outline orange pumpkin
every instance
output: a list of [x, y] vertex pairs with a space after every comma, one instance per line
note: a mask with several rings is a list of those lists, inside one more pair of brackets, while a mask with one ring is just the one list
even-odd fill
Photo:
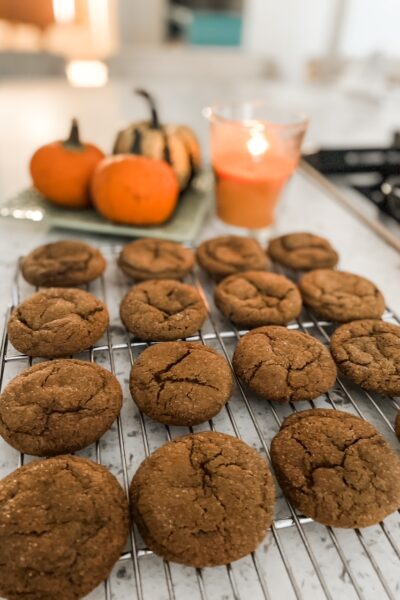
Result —
[[69, 138], [65, 141], [59, 141], [42, 146], [34, 154], [30, 163], [30, 170], [33, 183], [37, 190], [53, 203], [62, 206], [72, 208], [83, 208], [90, 205], [90, 181], [95, 167], [104, 156], [103, 152], [94, 145], [80, 142], [77, 120], [73, 119]]
[[96, 208], [106, 219], [119, 223], [135, 225], [153, 225], [160, 224], [169, 219], [175, 209], [179, 193], [179, 186], [177, 177], [171, 166], [164, 161], [137, 155], [122, 154], [107, 158], [100, 162], [95, 171], [91, 186], [93, 201]]

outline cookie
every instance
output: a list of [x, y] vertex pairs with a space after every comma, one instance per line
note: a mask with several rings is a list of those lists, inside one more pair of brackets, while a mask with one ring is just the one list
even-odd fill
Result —
[[266, 326], [251, 331], [240, 340], [235, 350], [233, 358], [233, 364], [236, 374], [253, 390], [268, 400], [282, 402], [311, 400], [330, 390], [334, 384], [336, 376], [336, 366], [329, 352], [321, 342], [307, 334], [277, 326]]
[[358, 319], [380, 318], [385, 308], [385, 302], [381, 293], [372, 282], [355, 274], [327, 269], [318, 269], [302, 276], [298, 284], [305, 304], [318, 316], [324, 319], [340, 322], [346, 322]]
[[161, 343], [151, 346], [143, 351], [132, 367], [130, 378], [130, 391], [135, 402], [142, 411], [155, 420], [168, 425], [192, 426], [213, 418], [223, 407], [229, 399], [232, 391], [232, 378], [229, 366], [225, 359], [212, 349], [199, 343], [179, 341]]
[[8, 443], [21, 452], [41, 456], [74, 452], [98, 440], [112, 424], [120, 412], [122, 401], [122, 390], [116, 378], [107, 370], [94, 363], [77, 360], [60, 359], [40, 363], [24, 371], [8, 384], [0, 397], [0, 434]]
[[49, 288], [34, 294], [17, 306], [12, 313], [8, 325], [9, 340], [17, 350], [29, 356], [62, 357], [87, 349], [95, 343], [103, 334], [109, 322], [108, 312], [105, 304], [88, 292], [79, 289], [67, 288]]
[[380, 320], [359, 320], [342, 325], [336, 330], [331, 338], [331, 351], [337, 364], [343, 372], [352, 380], [368, 391], [397, 396], [400, 395], [400, 326], [384, 322]]
[[146, 238], [134, 241], [124, 246], [118, 258], [118, 265], [127, 276], [135, 280], [139, 281], [151, 279], [182, 279], [192, 270], [194, 263], [194, 255], [192, 251], [175, 242], [163, 240]]
[[256, 240], [252, 238], [230, 235], [226, 235], [210, 239], [200, 244], [197, 250], [196, 255], [197, 260], [201, 267], [217, 280], [232, 274], [248, 270], [264, 270], [270, 267], [269, 261], [261, 246]]
[[271, 458], [276, 475], [283, 492], [299, 512], [326, 526], [348, 528], [367, 527], [377, 523], [400, 507], [400, 459], [378, 431], [369, 423], [351, 414], [331, 409], [315, 409], [298, 412], [285, 419], [271, 446]]
[[302, 305], [301, 296], [295, 284], [285, 277], [274, 273], [259, 271], [245, 271], [245, 272], [227, 277], [217, 286], [214, 297], [216, 305], [225, 316], [238, 326], [252, 328], [270, 324], [283, 325], [293, 320], [299, 315]]
[[129, 331], [142, 340], [155, 341], [168, 341], [195, 335], [203, 324], [207, 315], [207, 309], [197, 290], [193, 287], [174, 280], [164, 279], [166, 280], [149, 280], [133, 286], [123, 299], [120, 308], [121, 320]]
[[68, 240], [63, 240], [57, 242], [46, 244], [35, 249], [24, 258], [21, 263], [21, 272], [26, 281], [35, 286], [52, 287], [75, 287], [89, 282], [100, 276], [106, 268], [106, 262], [100, 251], [80, 241]]
[[103, 467], [89, 460], [72, 456], [61, 456], [31, 463], [16, 470], [0, 482], [0, 596], [9, 600], [20, 600], [25, 597], [34, 600], [48, 600], [58, 598], [65, 600], [75, 600], [86, 595], [106, 578], [120, 555], [128, 534], [128, 510], [125, 494], [114, 476]]
[[231, 436], [214, 432], [203, 432], [182, 437], [168, 443], [157, 450], [141, 464], [131, 483], [130, 496], [132, 517], [148, 547], [164, 559], [199, 568], [226, 564], [238, 559], [253, 551], [264, 537], [273, 517], [275, 498], [275, 490], [271, 474], [265, 461], [256, 451], [243, 442]]
[[298, 233], [292, 233], [275, 238], [271, 240], [268, 246], [268, 254], [274, 261], [285, 267], [295, 270], [310, 270], [322, 268], [334, 268], [338, 262], [338, 254], [332, 247], [329, 241], [324, 238], [310, 233], [300, 232]]
[[400, 412], [399, 410], [396, 416], [395, 425], [395, 431], [396, 435], [400, 442]]

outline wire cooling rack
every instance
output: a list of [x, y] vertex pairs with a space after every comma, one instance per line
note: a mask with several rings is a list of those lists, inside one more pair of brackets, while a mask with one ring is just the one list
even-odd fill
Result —
[[[395, 513], [378, 525], [361, 530], [335, 529], [318, 524], [296, 512], [277, 487], [278, 495], [274, 522], [264, 541], [254, 553], [225, 567], [195, 569], [164, 561], [147, 549], [135, 528], [131, 531], [127, 546], [106, 582], [87, 597], [93, 600], [226, 600], [325, 599], [398, 599], [400, 595], [400, 513]], [[230, 402], [213, 420], [194, 428], [169, 427], [156, 423], [140, 413], [130, 397], [128, 383], [131, 365], [148, 344], [134, 339], [122, 326], [119, 317], [119, 303], [131, 284], [117, 268], [115, 263], [120, 247], [101, 247], [108, 260], [108, 267], [104, 276], [86, 288], [105, 301], [110, 311], [110, 325], [103, 339], [89, 351], [75, 357], [96, 362], [109, 369], [118, 377], [124, 389], [124, 402], [120, 417], [109, 431], [96, 443], [78, 454], [100, 462], [114, 473], [126, 491], [135, 472], [142, 460], [163, 443], [191, 431], [216, 430], [236, 436], [254, 447], [269, 461], [269, 446], [283, 418], [294, 411], [317, 407], [345, 410], [370, 420], [396, 448], [393, 424], [399, 404], [395, 399], [367, 393], [340, 376], [333, 391], [311, 402], [270, 403], [254, 395], [235, 378], [235, 389]], [[215, 308], [212, 299], [213, 285], [204, 273], [197, 271], [186, 280], [198, 288], [209, 309], [209, 316], [200, 333], [189, 339], [213, 347], [230, 362], [237, 341], [245, 332], [234, 328]], [[4, 331], [1, 347], [0, 375], [2, 389], [12, 377], [39, 360], [18, 354], [8, 342]], [[333, 325], [316, 319], [305, 309], [299, 319], [288, 327], [306, 332], [328, 345]], [[4, 476], [19, 466], [36, 458], [20, 454], [0, 440], [0, 477]], [[17, 268], [13, 289], [12, 307], [34, 291], [20, 276]], [[400, 322], [392, 312], [386, 311], [383, 319], [396, 323]]]

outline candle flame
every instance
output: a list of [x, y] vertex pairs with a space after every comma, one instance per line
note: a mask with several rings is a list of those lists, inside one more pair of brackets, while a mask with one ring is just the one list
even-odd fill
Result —
[[249, 133], [251, 133], [251, 137], [246, 143], [247, 148], [250, 154], [254, 157], [259, 157], [265, 153], [269, 149], [270, 145], [268, 141], [265, 136], [258, 130], [254, 130]]

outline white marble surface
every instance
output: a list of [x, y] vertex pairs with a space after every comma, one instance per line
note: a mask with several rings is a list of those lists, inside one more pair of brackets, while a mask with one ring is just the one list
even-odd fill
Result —
[[[3, 196], [13, 193], [28, 183], [26, 168], [29, 155], [38, 144], [65, 133], [65, 120], [74, 113], [81, 117], [85, 137], [110, 148], [113, 131], [123, 120], [134, 113], [128, 92], [132, 84], [117, 84], [97, 93], [70, 90], [60, 83], [37, 85], [29, 84], [2, 84], [0, 126], [3, 130], [3, 141], [0, 151], [0, 191]], [[298, 174], [293, 180], [279, 208], [275, 233], [301, 229], [311, 230], [327, 236], [340, 251], [342, 268], [370, 277], [381, 287], [390, 305], [398, 312], [400, 256], [302, 174]], [[311, 522], [304, 527], [307, 541], [313, 550], [312, 556], [333, 598], [353, 599], [357, 596], [350, 582], [350, 572], [361, 589], [364, 598], [374, 600], [387, 597], [354, 531], [335, 531], [336, 538], [324, 527]], [[279, 530], [277, 538], [269, 534], [257, 551], [257, 558], [271, 599], [296, 598], [280, 551], [284, 552], [302, 598], [321, 600], [326, 597], [315, 567], [296, 527]], [[345, 130], [359, 141], [384, 142], [393, 122], [376, 107], [357, 101], [358, 112], [350, 99], [347, 114], [345, 99], [324, 90], [292, 90], [291, 101], [308, 98], [309, 106], [325, 100], [331, 109], [330, 117], [325, 116], [326, 129], [319, 131], [319, 139], [343, 142]], [[270, 89], [266, 83], [242, 85], [232, 84], [232, 90], [199, 89], [193, 84], [152, 82], [154, 87], [164, 98], [167, 117], [195, 123], [206, 139], [206, 131], [198, 112], [202, 105], [221, 94], [275, 95], [282, 98], [288, 91], [281, 88]], [[43, 225], [2, 220], [0, 226], [0, 311], [4, 311], [9, 300], [16, 257], [44, 241], [56, 239], [65, 234], [56, 231], [48, 232]], [[230, 406], [235, 422], [246, 441], [264, 453], [278, 426], [273, 410], [253, 394], [248, 397], [259, 429], [258, 433], [241, 397], [240, 389], [236, 387]], [[117, 374], [124, 389], [125, 400], [122, 417], [129, 480], [145, 454], [137, 412], [128, 393], [129, 354], [125, 349], [114, 353]], [[387, 582], [394, 599], [400, 588], [398, 562], [379, 526], [363, 530], [362, 536]], [[108, 250], [107, 299], [111, 314], [111, 336], [114, 345], [127, 340], [118, 318], [118, 303], [129, 284], [114, 267], [115, 254]], [[144, 599], [163, 600], [169, 597], [162, 561], [154, 556], [143, 556], [140, 560]], [[232, 573], [241, 598], [263, 599], [250, 556], [233, 565]], [[219, 568], [202, 571], [208, 600], [234, 600], [228, 570]], [[117, 562], [111, 580], [110, 597], [120, 600], [134, 598], [134, 575], [131, 560]], [[194, 570], [170, 565], [176, 600], [201, 599]], [[124, 482], [115, 426], [102, 438], [100, 446], [102, 462]], [[387, 423], [357, 390], [352, 389], [358, 405], [366, 416], [377, 425], [395, 445], [395, 438], [390, 427], [394, 416], [394, 407], [387, 402], [384, 407]], [[18, 465], [18, 453], [0, 440], [0, 477], [9, 472]], [[165, 428], [147, 419], [145, 423], [151, 451], [166, 440]], [[211, 217], [205, 227], [202, 238], [226, 231], [225, 226]], [[224, 410], [214, 421], [218, 430], [233, 433], [232, 422]], [[399, 515], [394, 515], [386, 521], [396, 544], [400, 545]], [[331, 398], [339, 406], [354, 412], [354, 406], [335, 388]], [[25, 361], [8, 363], [5, 376], [6, 381], [27, 366]], [[280, 493], [275, 518], [280, 520], [291, 516]], [[107, 352], [96, 352], [96, 360], [110, 369], [110, 358]], [[274, 408], [277, 419], [283, 418], [291, 408], [282, 405]], [[104, 587], [99, 587], [89, 596], [93, 600], [106, 598]], [[226, 330], [227, 324], [214, 310], [213, 315], [218, 328]], [[98, 281], [89, 287], [94, 294], [104, 295]], [[97, 246], [112, 241], [108, 239], [89, 238]], [[186, 432], [181, 428], [170, 428], [173, 437]], [[90, 447], [81, 453], [94, 459], [94, 448]], [[326, 396], [317, 400], [317, 406], [329, 406]], [[31, 294], [32, 288], [22, 283], [22, 295]], [[334, 540], [341, 545], [342, 559], [335, 549]], [[235, 344], [227, 342], [226, 349], [229, 356]], [[335, 96], [340, 110], [337, 115], [333, 111]], [[204, 328], [204, 334], [213, 330], [209, 321]], [[367, 126], [369, 122], [376, 135], [375, 139]], [[214, 340], [210, 343], [221, 351], [221, 347]], [[342, 557], [350, 565], [346, 571]]]

